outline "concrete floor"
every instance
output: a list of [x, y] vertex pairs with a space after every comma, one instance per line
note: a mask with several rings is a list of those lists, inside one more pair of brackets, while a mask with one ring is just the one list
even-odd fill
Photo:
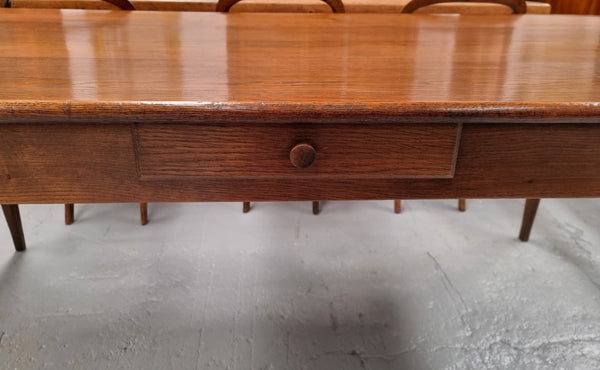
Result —
[[393, 201], [326, 202], [320, 216], [312, 216], [310, 203], [256, 203], [249, 214], [241, 214], [241, 203], [150, 204], [150, 224], [140, 227], [137, 205], [76, 205], [76, 224], [65, 227], [61, 205], [21, 206], [29, 251], [15, 254], [4, 221], [0, 227], [0, 369], [359, 369], [600, 369], [600, 200], [542, 200], [530, 243], [517, 241], [523, 200], [469, 200], [467, 213], [457, 212], [455, 200], [404, 202], [403, 214], [393, 214]]

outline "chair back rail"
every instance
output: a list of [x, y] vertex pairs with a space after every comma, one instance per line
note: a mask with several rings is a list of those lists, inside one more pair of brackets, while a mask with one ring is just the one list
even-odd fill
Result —
[[441, 3], [462, 2], [469, 2], [490, 3], [501, 4], [507, 6], [512, 9], [513, 13], [518, 14], [523, 14], [527, 12], [527, 5], [525, 0], [477, 0], [473, 1], [467, 0], [411, 0], [402, 8], [402, 13], [412, 13], [418, 9], [427, 6]]

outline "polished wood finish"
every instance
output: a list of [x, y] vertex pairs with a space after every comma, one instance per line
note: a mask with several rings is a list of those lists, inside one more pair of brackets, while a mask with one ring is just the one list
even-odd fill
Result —
[[70, 203], [72, 204], [65, 204], [65, 223], [66, 225], [70, 225], [74, 223], [74, 204]]
[[[108, 12], [0, 9], [5, 36], [0, 42], [4, 61], [0, 71], [0, 204], [36, 203], [216, 201], [341, 200], [368, 199], [600, 197], [600, 85], [595, 77], [600, 69], [600, 19], [593, 17], [554, 16], [449, 17], [424, 15], [259, 14]], [[289, 161], [290, 149], [300, 142], [312, 143], [318, 154], [314, 164], [308, 169], [297, 169]]]
[[529, 240], [530, 234], [535, 217], [540, 201], [539, 197], [534, 199], [526, 199], [522, 223], [520, 232], [519, 237], [520, 240], [525, 242]]
[[[237, 3], [230, 8], [230, 12], [332, 12], [331, 7], [321, 0], [282, 0], [276, 2], [272, 0], [245, 0]], [[216, 11], [216, 0], [131, 0], [132, 5], [138, 10], [185, 11]], [[455, 13], [477, 15], [505, 13], [509, 15], [513, 11], [506, 6], [496, 4], [471, 2], [467, 3], [436, 4], [418, 9], [417, 13]], [[12, 0], [12, 8], [59, 8], [90, 9], [118, 9], [118, 7], [102, 0]], [[409, 0], [343, 0], [345, 13], [399, 13]], [[527, 1], [527, 13], [544, 14], [549, 14], [551, 9], [550, 4], [534, 1]]]
[[16, 251], [26, 251], [26, 246], [25, 241], [20, 215], [19, 209], [17, 204], [2, 204], [2, 209], [10, 231]]
[[[107, 117], [123, 125], [139, 122], [166, 123], [236, 122], [249, 124], [266, 121], [293, 124], [303, 114], [301, 122], [319, 127], [320, 122], [369, 125], [382, 120], [392, 125], [415, 122], [505, 123], [519, 121], [525, 123], [596, 123], [600, 115], [597, 103], [600, 88], [595, 80], [599, 50], [595, 48], [600, 26], [598, 18], [569, 16], [447, 17], [403, 15], [243, 14], [122, 12], [124, 13], [9, 9], [1, 9], [5, 35], [0, 44], [6, 62], [0, 68], [13, 71], [0, 80], [0, 122], [73, 122], [107, 124]], [[139, 29], [159, 35], [162, 41], [150, 40]], [[144, 70], [132, 68], [130, 59], [139, 58]], [[549, 61], [559, 61], [565, 67], [558, 71]], [[21, 32], [34, 25], [40, 31], [35, 33]], [[196, 36], [212, 30], [211, 39]], [[340, 26], [335, 19], [344, 19], [349, 26]], [[81, 18], [87, 26], [82, 30], [78, 23]], [[117, 42], [127, 42], [127, 49], [123, 49]], [[53, 82], [53, 89], [48, 89], [44, 82]], [[250, 70], [249, 65], [265, 66]], [[90, 89], [83, 81], [95, 84]], [[50, 54], [53, 58], [39, 62]], [[272, 29], [281, 29], [276, 36]]]
[[[402, 8], [402, 13], [414, 13], [417, 9], [433, 5], [440, 3], [459, 2], [471, 2], [468, 0], [411, 0]], [[477, 0], [472, 2], [501, 4], [506, 6], [513, 10], [511, 11], [516, 14], [522, 14], [526, 13], [527, 9], [527, 5], [525, 0]]]
[[[228, 12], [233, 5], [241, 1], [242, 0], [217, 0], [216, 10], [220, 12]], [[334, 13], [344, 13], [344, 6], [342, 0], [322, 0], [329, 5]]]

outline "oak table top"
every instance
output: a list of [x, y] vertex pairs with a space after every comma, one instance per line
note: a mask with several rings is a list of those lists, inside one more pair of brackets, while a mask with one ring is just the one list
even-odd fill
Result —
[[[508, 116], [529, 116], [536, 120], [558, 120], [597, 121], [600, 116], [600, 17], [566, 16], [474, 16], [287, 14], [238, 14], [1, 9], [0, 14], [4, 36], [0, 41], [0, 121], [38, 117], [96, 119], [104, 116], [132, 118], [172, 117], [182, 112], [195, 114], [194, 119], [209, 119], [226, 114], [248, 116], [276, 111], [293, 113], [302, 109], [328, 117], [386, 115], [395, 121], [417, 114], [440, 119], [501, 120]], [[85, 112], [91, 106], [95, 110], [92, 118]]]

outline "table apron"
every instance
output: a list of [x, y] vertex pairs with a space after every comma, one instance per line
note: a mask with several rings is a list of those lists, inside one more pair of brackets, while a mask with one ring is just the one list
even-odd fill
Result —
[[[446, 123], [429, 123], [395, 124], [383, 122], [379, 124], [217, 124], [155, 123], [150, 124], [30, 123], [7, 123], [0, 125], [0, 204], [37, 203], [132, 202], [316, 200], [447, 198], [600, 197], [600, 124], [580, 123]], [[289, 162], [289, 150], [298, 143], [307, 143], [316, 149], [315, 164], [305, 169], [296, 168]]]

